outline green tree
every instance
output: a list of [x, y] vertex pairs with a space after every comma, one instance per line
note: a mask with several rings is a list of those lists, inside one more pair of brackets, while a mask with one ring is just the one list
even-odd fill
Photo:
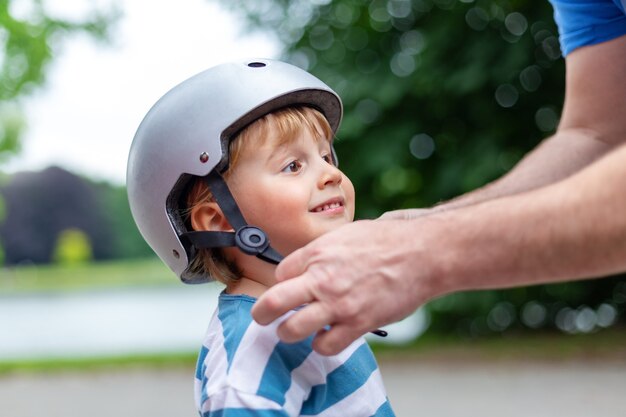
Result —
[[8, 265], [14, 265], [25, 261], [38, 264], [57, 261], [55, 253], [58, 248], [58, 238], [67, 230], [80, 230], [86, 235], [90, 243], [91, 258], [95, 260], [148, 257], [155, 255], [141, 236], [134, 223], [127, 200], [125, 187], [102, 182], [97, 182], [78, 176], [61, 168], [51, 167], [39, 172], [27, 172], [17, 173], [7, 178], [4, 184], [0, 177], [0, 201], [7, 205], [0, 204], [0, 240], [5, 246], [4, 262]]
[[0, 225], [0, 238], [5, 246], [5, 261], [7, 265], [18, 264], [25, 261], [40, 264], [52, 261], [57, 240], [62, 231], [69, 229], [79, 229], [88, 235], [91, 243], [94, 260], [111, 259], [116, 249], [113, 230], [106, 198], [95, 185], [88, 180], [58, 167], [50, 167], [40, 172], [25, 172], [13, 174], [6, 185], [0, 187], [0, 194], [6, 203], [6, 218]]
[[100, 40], [106, 40], [109, 29], [119, 14], [115, 8], [105, 11], [97, 10], [77, 21], [54, 17], [48, 13], [42, 0], [21, 1], [11, 0], [1, 0], [0, 5], [0, 162], [18, 150], [20, 138], [26, 124], [20, 106], [20, 98], [31, 93], [45, 82], [46, 71], [64, 39], [82, 33], [86, 33]]
[[58, 236], [52, 257], [55, 263], [63, 265], [74, 265], [83, 264], [88, 262], [93, 258], [91, 244], [89, 238], [85, 232], [75, 228], [71, 228], [62, 231]]
[[[392, 209], [428, 206], [479, 187], [505, 173], [525, 154], [556, 129], [563, 101], [565, 72], [551, 6], [547, 0], [261, 0], [253, 2], [242, 0], [221, 0], [222, 4], [245, 19], [247, 27], [273, 33], [284, 46], [282, 58], [314, 73], [338, 92], [343, 99], [345, 114], [336, 145], [341, 167], [351, 177], [357, 191], [357, 217], [370, 218]], [[612, 322], [609, 318], [623, 314], [626, 307], [626, 286], [622, 276], [610, 279], [509, 290], [456, 294], [429, 305], [434, 330], [455, 331], [471, 337], [523, 328], [557, 327], [563, 331], [577, 332], [578, 317], [596, 317], [596, 325], [581, 327], [582, 331]]]
[[111, 250], [110, 257], [118, 259], [123, 258], [143, 258], [156, 256], [139, 232], [132, 216], [129, 205], [125, 186], [117, 186], [105, 182], [92, 184], [97, 190], [107, 219], [107, 223], [111, 229], [113, 241], [111, 245]]

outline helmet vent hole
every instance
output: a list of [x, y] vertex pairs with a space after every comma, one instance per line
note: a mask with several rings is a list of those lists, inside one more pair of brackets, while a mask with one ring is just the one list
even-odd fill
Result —
[[256, 68], [261, 68], [266, 66], [266, 64], [261, 62], [253, 62], [246, 64], [249, 66], [247, 67]]

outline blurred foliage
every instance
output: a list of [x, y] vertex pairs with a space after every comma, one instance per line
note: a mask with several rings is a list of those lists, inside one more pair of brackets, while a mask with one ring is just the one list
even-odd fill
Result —
[[71, 266], [88, 263], [92, 258], [93, 255], [89, 238], [84, 232], [79, 229], [71, 228], [62, 231], [59, 235], [52, 256], [54, 262], [59, 264]]
[[112, 231], [112, 241], [113, 250], [110, 258], [121, 259], [153, 257], [155, 255], [143, 238], [140, 234], [133, 219], [128, 201], [126, 187], [124, 186], [115, 186], [105, 182], [99, 183], [92, 183], [100, 196], [107, 222]]
[[19, 148], [19, 138], [25, 127], [25, 122], [22, 114], [19, 108], [15, 103], [5, 102], [0, 99], [0, 161], [9, 155], [15, 153]]
[[452, 294], [430, 302], [427, 308], [432, 317], [431, 330], [442, 333], [455, 333], [466, 338], [474, 338], [499, 333], [514, 333], [528, 329], [537, 330], [549, 330], [556, 329], [569, 334], [592, 333], [624, 322], [626, 306], [626, 282], [622, 276], [603, 279], [516, 288], [504, 290], [481, 291]]
[[76, 229], [86, 234], [93, 250], [93, 258], [97, 260], [120, 258], [152, 256], [152, 252], [142, 238], [133, 223], [123, 187], [117, 187], [104, 183], [96, 183], [77, 176], [61, 168], [52, 167], [40, 172], [24, 172], [13, 175], [5, 184], [0, 186], [0, 198], [4, 199], [6, 206], [6, 217], [4, 222], [0, 224], [0, 237], [5, 249], [5, 261], [7, 265], [24, 264], [43, 264], [53, 261], [58, 236], [68, 229]]
[[[564, 61], [560, 54], [557, 30], [548, 1], [514, 0], [260, 0], [253, 2], [241, 0], [221, 0], [222, 4], [246, 20], [248, 29], [273, 32], [284, 46], [282, 58], [314, 73], [338, 92], [343, 99], [345, 115], [336, 146], [342, 168], [354, 182], [357, 193], [357, 218], [373, 218], [388, 210], [429, 206], [482, 186], [510, 170], [520, 158], [557, 128], [564, 95]], [[557, 328], [568, 333], [591, 332], [625, 320], [626, 284], [621, 276], [609, 279], [507, 290], [455, 294], [430, 303], [431, 331], [452, 332], [469, 337], [528, 329]]]
[[95, 10], [78, 20], [54, 16], [46, 8], [45, 2], [41, 0], [1, 0], [0, 5], [0, 160], [19, 150], [19, 140], [25, 126], [25, 122], [19, 104], [20, 97], [30, 94], [35, 88], [45, 83], [47, 70], [64, 38], [82, 33], [86, 33], [99, 40], [106, 40], [109, 29], [119, 13], [113, 8], [107, 11]]
[[77, 229], [86, 233], [93, 244], [93, 254], [98, 259], [105, 259], [111, 256], [113, 239], [111, 227], [108, 222], [100, 196], [92, 185], [81, 178], [60, 168], [52, 167], [39, 172], [24, 172], [13, 175], [10, 181], [0, 189], [0, 193], [4, 197], [7, 212], [5, 220], [0, 226], [0, 236], [4, 244], [7, 264], [28, 263], [47, 263], [53, 261], [53, 256], [58, 236], [67, 229]]

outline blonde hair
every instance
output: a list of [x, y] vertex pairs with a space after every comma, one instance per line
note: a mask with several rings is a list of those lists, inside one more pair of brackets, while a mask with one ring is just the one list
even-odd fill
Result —
[[[296, 139], [303, 129], [311, 133], [317, 141], [322, 140], [332, 141], [333, 133], [328, 122], [321, 112], [311, 107], [298, 106], [285, 108], [268, 114], [258, 119], [243, 129], [229, 144], [229, 163], [228, 168], [222, 175], [227, 180], [232, 172], [236, 169], [242, 151], [246, 146], [261, 145], [270, 137], [277, 139], [277, 146], [288, 144]], [[241, 277], [241, 272], [235, 264], [227, 259], [222, 249], [211, 249], [201, 248], [196, 253], [189, 266], [188, 271], [193, 274], [207, 275], [227, 285], [236, 281]], [[203, 179], [198, 177], [194, 181], [186, 198], [187, 208], [184, 212], [184, 218], [189, 226], [190, 224], [189, 217], [194, 207], [208, 201], [214, 201], [213, 195]]]

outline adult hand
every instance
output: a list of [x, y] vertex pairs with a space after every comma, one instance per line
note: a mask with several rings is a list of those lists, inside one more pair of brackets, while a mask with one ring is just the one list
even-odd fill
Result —
[[401, 209], [399, 210], [395, 210], [383, 213], [378, 219], [381, 220], [409, 220], [426, 215], [434, 213], [434, 209]]
[[[425, 248], [416, 230], [426, 233], [426, 228], [409, 221], [390, 220], [386, 221], [357, 221], [322, 236], [289, 256], [279, 264], [276, 273], [278, 283], [261, 296], [252, 311], [253, 318], [261, 324], [267, 324], [291, 309], [307, 304], [277, 328], [279, 337], [286, 342], [301, 340], [317, 332], [312, 346], [317, 352], [328, 355], [338, 353], [360, 336], [374, 329], [406, 317], [428, 299], [443, 292], [437, 274], [435, 262], [425, 262], [433, 256], [424, 256]], [[421, 234], [422, 239], [429, 237]]]

